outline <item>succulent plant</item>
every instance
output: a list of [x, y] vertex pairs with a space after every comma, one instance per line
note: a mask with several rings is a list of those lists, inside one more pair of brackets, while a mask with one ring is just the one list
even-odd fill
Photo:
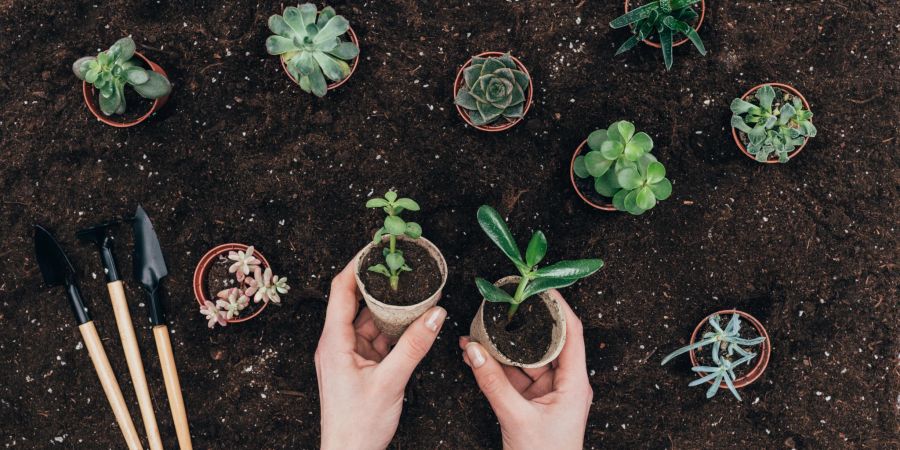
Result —
[[226, 321], [225, 316], [222, 311], [220, 311], [217, 305], [209, 301], [205, 301], [203, 306], [200, 307], [200, 312], [207, 318], [208, 322], [208, 327], [213, 329], [216, 324], [221, 326], [225, 326], [227, 322]]
[[249, 303], [249, 299], [240, 288], [231, 288], [220, 291], [217, 295], [219, 300], [216, 301], [216, 305], [224, 316], [226, 320], [231, 320], [239, 315], [241, 311], [247, 307]]
[[499, 57], [472, 57], [471, 65], [463, 70], [464, 84], [459, 90], [454, 102], [465, 110], [473, 124], [480, 126], [493, 124], [501, 120], [513, 121], [524, 116], [530, 77], [523, 71], [519, 70], [511, 56], [507, 53]]
[[693, 21], [698, 19], [698, 15], [693, 6], [702, 0], [655, 0], [634, 9], [626, 13], [610, 22], [610, 28], [616, 29], [631, 25], [632, 36], [621, 45], [616, 54], [620, 54], [633, 48], [639, 42], [650, 37], [656, 32], [658, 36], [667, 70], [671, 69], [673, 62], [673, 40], [680, 34], [686, 36], [694, 45], [701, 55], [706, 55], [706, 50], [702, 41], [694, 28], [689, 24]]
[[253, 256], [255, 250], [253, 246], [249, 246], [246, 250], [230, 251], [228, 255], [228, 259], [235, 262], [229, 267], [229, 273], [234, 273], [238, 282], [243, 282], [246, 276], [259, 267], [261, 261]]
[[396, 192], [392, 190], [387, 192], [383, 198], [375, 198], [368, 200], [366, 204], [366, 208], [381, 208], [387, 215], [381, 228], [375, 233], [373, 241], [376, 245], [381, 243], [385, 235], [389, 235], [389, 246], [383, 249], [386, 264], [379, 264], [371, 266], [368, 270], [388, 277], [392, 290], [396, 291], [399, 287], [399, 277], [400, 273], [413, 270], [406, 263], [401, 250], [396, 249], [397, 236], [404, 235], [412, 239], [418, 239], [422, 234], [422, 229], [420, 225], [414, 222], [406, 222], [399, 216], [404, 210], [419, 211], [420, 207], [416, 202], [408, 198], [399, 198]]
[[731, 126], [745, 133], [748, 139], [747, 152], [754, 156], [757, 161], [765, 162], [773, 155], [777, 156], [780, 162], [785, 163], [790, 159], [789, 155], [798, 146], [802, 145], [806, 138], [816, 137], [817, 131], [811, 120], [814, 113], [805, 109], [801, 99], [785, 91], [779, 97], [772, 85], [765, 85], [755, 92], [756, 102], [735, 98], [731, 104], [732, 117]]
[[348, 20], [342, 16], [338, 15], [332, 7], [326, 7], [319, 12], [313, 3], [307, 3], [296, 7], [291, 6], [284, 9], [283, 15], [273, 14], [268, 21], [269, 29], [275, 34], [266, 39], [266, 48], [269, 54], [281, 56], [289, 73], [298, 83], [303, 90], [319, 97], [325, 96], [328, 87], [326, 77], [336, 83], [348, 77], [351, 72], [349, 62], [358, 56], [360, 48], [354, 43], [342, 38], [350, 28]]
[[267, 268], [263, 271], [257, 269], [255, 273], [255, 278], [254, 285], [258, 288], [255, 289], [254, 302], [264, 301], [267, 302], [271, 301], [276, 304], [280, 303], [280, 294], [286, 294], [290, 288], [287, 284], [286, 278], [273, 275], [271, 268]]
[[285, 278], [273, 275], [271, 268], [261, 269], [262, 261], [255, 256], [256, 252], [253, 246], [248, 246], [246, 250], [230, 251], [227, 259], [234, 262], [229, 265], [229, 272], [233, 273], [237, 282], [236, 286], [219, 291], [216, 295], [216, 303], [206, 301], [200, 308], [200, 312], [208, 319], [208, 327], [213, 328], [217, 323], [221, 326], [227, 326], [227, 321], [239, 316], [241, 312], [248, 306], [251, 298], [257, 303], [261, 301], [279, 304], [281, 300], [281, 295], [287, 293], [290, 289]]
[[133, 40], [128, 36], [117, 41], [106, 51], [100, 53], [96, 56], [87, 56], [80, 58], [73, 63], [72, 70], [78, 78], [90, 84], [99, 91], [99, 105], [102, 113], [107, 116], [122, 114], [126, 111], [126, 103], [124, 89], [126, 85], [130, 85], [141, 96], [148, 99], [156, 99], [168, 95], [171, 91], [171, 84], [166, 77], [156, 72], [141, 67], [133, 58], [136, 46]]

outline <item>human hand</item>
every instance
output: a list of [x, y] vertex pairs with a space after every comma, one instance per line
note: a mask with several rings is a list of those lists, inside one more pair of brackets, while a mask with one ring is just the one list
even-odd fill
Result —
[[377, 330], [370, 311], [365, 307], [357, 317], [360, 296], [356, 288], [352, 262], [333, 279], [324, 328], [315, 355], [321, 412], [321, 449], [383, 449], [388, 446], [397, 428], [402, 407], [405, 387], [414, 369], [430, 349], [446, 317], [446, 311], [440, 307], [432, 308], [410, 325], [391, 350], [392, 339]]
[[553, 289], [550, 293], [562, 305], [566, 316], [566, 342], [558, 358], [549, 365], [535, 369], [524, 369], [502, 365], [492, 358], [481, 345], [464, 337], [460, 338], [464, 361], [471, 367], [479, 386], [487, 398], [500, 423], [504, 449], [581, 449], [593, 393], [587, 374], [582, 324], [558, 292]]

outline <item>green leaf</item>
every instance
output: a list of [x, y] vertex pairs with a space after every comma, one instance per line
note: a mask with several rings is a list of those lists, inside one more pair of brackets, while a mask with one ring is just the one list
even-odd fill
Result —
[[547, 241], [544, 233], [540, 231], [536, 231], [533, 235], [526, 249], [526, 262], [528, 267], [533, 267], [542, 261], [547, 251]]
[[668, 16], [663, 19], [663, 24], [670, 29], [685, 35], [695, 46], [701, 55], [705, 55], [706, 51], [703, 43], [696, 31], [691, 26], [686, 23], [676, 19], [675, 17]]
[[405, 262], [402, 254], [398, 253], [390, 253], [385, 256], [385, 260], [389, 269], [391, 269], [391, 272], [397, 272], [400, 268], [404, 266]]
[[381, 227], [375, 234], [373, 239], [373, 243], [377, 245], [381, 243], [383, 237], [387, 232], [385, 228]]
[[104, 115], [109, 116], [115, 114], [119, 109], [122, 102], [122, 98], [119, 94], [119, 90], [113, 90], [109, 96], [103, 95], [101, 94], [99, 97], [99, 104], [100, 108]]
[[592, 274], [601, 268], [604, 264], [602, 260], [598, 259], [583, 259], [579, 260], [562, 261], [543, 268], [538, 269], [536, 273], [539, 278], [555, 278], [578, 279], [583, 278]]
[[623, 43], [617, 50], [614, 56], [617, 56], [625, 52], [634, 48], [641, 39], [637, 35], [633, 35]]
[[[642, 155], [651, 151], [653, 147], [653, 140], [647, 133], [643, 132], [639, 132], [633, 136], [631, 140], [628, 142], [628, 146], [632, 146], [640, 150], [640, 154]], [[626, 156], [628, 151], [626, 145]]]
[[395, 201], [395, 205], [403, 208], [410, 211], [419, 211], [420, 207], [414, 200], [407, 198], [401, 198]]
[[326, 25], [319, 30], [317, 35], [313, 38], [313, 42], [317, 44], [334, 39], [346, 33], [349, 28], [349, 21], [342, 16], [335, 16], [330, 19]]
[[136, 48], [135, 42], [129, 37], [125, 37], [116, 41], [113, 45], [118, 48], [116, 56], [116, 61], [121, 62], [127, 61], [132, 58], [135, 52]]
[[795, 108], [789, 103], [785, 103], [781, 108], [778, 121], [779, 125], [785, 125], [795, 116], [796, 112]]
[[588, 137], [587, 141], [589, 146], [591, 150], [599, 151], [604, 142], [608, 140], [607, 134], [607, 130], [603, 129], [598, 129], [591, 133]]
[[590, 175], [594, 177], [599, 177], [606, 173], [612, 165], [614, 161], [605, 158], [605, 157], [601, 152], [595, 151], [590, 151], [584, 158], [585, 168]]
[[616, 123], [616, 126], [619, 134], [622, 138], [622, 142], [626, 143], [630, 141], [634, 135], [635, 127], [632, 123], [628, 121], [623, 120]]
[[672, 40], [673, 40], [672, 31], [670, 28], [664, 28], [659, 32], [660, 42], [660, 46], [661, 44], [665, 65], [667, 70], [670, 70], [673, 64], [673, 60], [672, 49], [673, 45]]
[[612, 198], [621, 187], [617, 182], [615, 172], [611, 170], [602, 176], [595, 179], [594, 188], [599, 194], [605, 197]]
[[413, 222], [407, 222], [406, 224], [405, 235], [412, 239], [419, 239], [422, 235], [422, 230], [421, 226], [417, 223]]
[[341, 42], [333, 49], [328, 52], [331, 55], [337, 58], [348, 61], [352, 60], [359, 55], [359, 47], [352, 42]]
[[268, 26], [271, 32], [277, 35], [288, 38], [293, 35], [293, 30], [287, 23], [281, 15], [275, 14], [270, 16], [268, 20]]
[[397, 216], [387, 216], [384, 221], [384, 227], [387, 232], [392, 235], [396, 236], [404, 234], [406, 230], [406, 225], [405, 221], [401, 218]]
[[640, 189], [639, 189], [635, 198], [635, 202], [638, 207], [645, 210], [648, 210], [654, 207], [656, 203], [656, 199], [654, 194], [649, 187], [646, 186]]
[[74, 74], [81, 80], [85, 80], [85, 75], [90, 68], [91, 62], [96, 60], [96, 57], [90, 56], [86, 56], [80, 58], [73, 63], [72, 68]]
[[631, 190], [640, 186], [643, 182], [643, 178], [637, 169], [629, 167], [619, 170], [616, 174], [618, 183], [625, 189]]
[[136, 92], [144, 98], [155, 99], [163, 97], [167, 95], [171, 92], [171, 85], [166, 77], [160, 74], [152, 71], [145, 71], [149, 78], [145, 83], [133, 86]]
[[495, 209], [487, 205], [482, 205], [477, 212], [477, 217], [479, 224], [485, 233], [489, 238], [515, 264], [519, 267], [525, 266], [520, 251], [505, 222]]
[[753, 104], [738, 98], [734, 98], [730, 106], [731, 111], [735, 114], [744, 114], [757, 107]]
[[573, 170], [576, 176], [580, 178], [586, 178], [590, 177], [590, 174], [585, 166], [585, 155], [580, 155], [575, 158], [573, 166]]
[[327, 83], [324, 75], [318, 64], [315, 64], [311, 72], [305, 75], [308, 77], [309, 87], [311, 92], [318, 97], [324, 97], [327, 92]]
[[[475, 85], [477, 80], [481, 73], [482, 65], [480, 64], [476, 65], [474, 64], [464, 69], [463, 73], [465, 84], [470, 89]], [[480, 98], [483, 100], [483, 97]]]
[[497, 287], [488, 281], [481, 278], [476, 278], [475, 280], [477, 288], [486, 301], [504, 303], [513, 303], [513, 297], [503, 290]]
[[271, 55], [280, 55], [292, 51], [296, 51], [297, 48], [291, 39], [276, 35], [267, 37], [265, 44], [267, 52]]
[[476, 99], [470, 95], [468, 90], [466, 87], [462, 87], [457, 94], [455, 98], [455, 104], [456, 104], [468, 110], [476, 110], [477, 106]]
[[613, 204], [616, 209], [620, 211], [626, 211], [624, 200], [628, 193], [632, 192], [626, 189], [622, 189], [615, 193], [612, 199], [613, 200]]
[[386, 207], [390, 204], [385, 199], [381, 198], [372, 198], [366, 202], [366, 208], [379, 208]]
[[567, 287], [575, 283], [580, 278], [539, 278], [534, 280], [526, 286], [522, 296], [523, 300], [551, 289], [557, 289]]
[[344, 71], [338, 60], [322, 52], [317, 51], [312, 54], [314, 58], [321, 68], [326, 77], [335, 82], [340, 81], [350, 74]]
[[638, 189], [629, 192], [625, 197], [624, 202], [625, 210], [633, 215], [640, 215], [645, 211], [637, 205], [636, 199], [638, 194]]
[[147, 71], [142, 68], [138, 67], [131, 67], [126, 70], [125, 74], [127, 79], [130, 84], [135, 85], [146, 83], [149, 79], [149, 74], [148, 76]]
[[378, 265], [370, 266], [368, 269], [369, 271], [381, 274], [387, 277], [390, 277], [391, 275], [390, 271], [382, 264], [376, 264]]
[[335, 16], [336, 16], [336, 12], [334, 8], [330, 6], [327, 6], [320, 11], [317, 19], [316, 24], [320, 28], [326, 25], [329, 20]]
[[623, 152], [625, 148], [624, 144], [616, 140], [611, 139], [606, 141], [601, 145], [601, 149], [600, 151], [604, 158], [610, 160], [614, 160], [618, 159]]
[[303, 27], [308, 30], [310, 26], [315, 26], [318, 12], [316, 6], [311, 3], [306, 3], [299, 6], [298, 9], [300, 22], [301, 22]]
[[744, 132], [744, 133], [748, 133], [752, 130], [744, 121], [739, 115], [733, 115], [731, 119], [731, 125], [732, 127]]
[[634, 9], [618, 17], [609, 23], [609, 26], [613, 29], [621, 28], [637, 22], [650, 16], [650, 14], [659, 8], [658, 2], [652, 2]]
[[84, 80], [87, 82], [92, 84], [96, 82], [100, 74], [100, 70], [97, 68], [91, 68], [85, 72], [85, 75]]
[[395, 191], [391, 190], [386, 193], [384, 197], [387, 201], [392, 203], [396, 201], [398, 197], [398, 195]]
[[772, 105], [776, 95], [774, 90], [771, 85], [766, 85], [756, 91], [756, 97], [760, 102], [760, 106], [766, 111], [772, 111]]
[[664, 167], [661, 163], [657, 162], [653, 162], [648, 165], [646, 170], [647, 180], [650, 184], [656, 183], [662, 180], [665, 176], [666, 172]]

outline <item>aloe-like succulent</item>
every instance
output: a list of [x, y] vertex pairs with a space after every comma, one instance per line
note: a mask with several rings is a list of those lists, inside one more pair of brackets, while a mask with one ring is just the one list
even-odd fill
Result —
[[525, 72], [519, 69], [509, 53], [497, 57], [473, 57], [470, 66], [463, 70], [464, 84], [459, 90], [455, 98], [455, 103], [464, 109], [472, 123], [478, 126], [491, 125], [501, 120], [512, 121], [523, 117], [525, 111], [526, 97], [531, 80]]
[[656, 0], [631, 10], [610, 22], [610, 27], [616, 29], [631, 25], [632, 36], [621, 45], [616, 54], [620, 54], [633, 48], [637, 43], [654, 35], [658, 35], [659, 41], [667, 70], [671, 69], [673, 62], [673, 41], [679, 35], [684, 35], [692, 42], [702, 56], [707, 54], [706, 50], [702, 41], [696, 31], [690, 24], [698, 18], [698, 13], [694, 10], [693, 6], [702, 0]]
[[418, 239], [422, 234], [422, 228], [418, 223], [404, 221], [399, 215], [404, 211], [419, 211], [420, 207], [414, 200], [407, 198], [399, 198], [395, 191], [391, 190], [386, 193], [383, 198], [374, 198], [367, 201], [366, 207], [374, 209], [381, 208], [387, 215], [384, 220], [383, 225], [374, 235], [373, 242], [377, 245], [381, 243], [385, 235], [389, 236], [389, 245], [383, 249], [383, 255], [385, 259], [385, 264], [378, 264], [371, 266], [368, 270], [388, 277], [391, 288], [395, 291], [399, 289], [399, 275], [403, 272], [411, 271], [413, 269], [407, 265], [402, 251], [396, 248], [397, 237], [403, 235], [413, 239]]
[[635, 126], [630, 122], [622, 120], [614, 123], [606, 129], [596, 130], [589, 135], [587, 142], [590, 151], [575, 158], [574, 171], [579, 178], [593, 178], [595, 191], [605, 197], [611, 198], [616, 209], [638, 215], [654, 207], [658, 201], [665, 200], [671, 195], [672, 187], [671, 182], [665, 177], [666, 173], [664, 166], [650, 153], [653, 147], [652, 138], [645, 132], [635, 133]]
[[283, 15], [274, 14], [268, 19], [268, 27], [275, 34], [266, 39], [266, 48], [269, 54], [281, 56], [289, 73], [299, 84], [302, 90], [323, 98], [329, 88], [326, 78], [337, 83], [351, 74], [350, 62], [359, 55], [359, 49], [357, 45], [345, 37], [350, 27], [348, 20], [337, 14], [333, 7], [326, 7], [319, 12], [313, 3], [307, 3], [296, 7], [290, 6], [284, 9]]
[[799, 97], [779, 89], [781, 95], [770, 85], [765, 85], [755, 92], [755, 101], [747, 101], [736, 97], [731, 104], [732, 117], [731, 126], [745, 133], [748, 139], [747, 152], [754, 156], [758, 162], [765, 162], [773, 155], [778, 157], [779, 162], [785, 163], [790, 159], [789, 155], [808, 138], [815, 137], [818, 132], [812, 122], [813, 113], [805, 109], [802, 101]]
[[126, 103], [124, 89], [126, 85], [130, 85], [138, 94], [147, 99], [156, 99], [168, 95], [171, 91], [171, 85], [168, 79], [163, 75], [140, 66], [133, 56], [136, 48], [134, 41], [128, 36], [117, 41], [106, 51], [100, 53], [96, 56], [87, 56], [80, 58], [73, 63], [72, 70], [78, 78], [90, 84], [99, 91], [99, 105], [102, 113], [107, 116], [122, 114], [126, 111]]

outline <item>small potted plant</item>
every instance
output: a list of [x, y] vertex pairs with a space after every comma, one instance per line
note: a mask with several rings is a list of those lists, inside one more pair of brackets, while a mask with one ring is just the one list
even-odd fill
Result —
[[533, 94], [533, 88], [528, 70], [521, 61], [507, 53], [493, 52], [486, 52], [473, 57], [459, 69], [454, 84], [454, 97], [458, 112], [468, 124], [482, 131], [496, 132], [508, 129], [520, 122], [531, 106]]
[[193, 278], [193, 289], [202, 314], [207, 318], [209, 328], [247, 321], [259, 315], [270, 302], [280, 306], [281, 295], [286, 294], [290, 289], [285, 278], [273, 275], [271, 267], [265, 257], [251, 246], [232, 243], [218, 246], [206, 253], [197, 265]]
[[741, 97], [733, 100], [730, 107], [733, 114], [731, 121], [733, 139], [743, 153], [759, 162], [766, 163], [786, 163], [800, 152], [805, 146], [809, 139], [816, 136], [817, 131], [812, 122], [813, 114], [808, 103], [801, 93], [791, 86], [779, 83], [767, 83], [755, 87]]
[[[624, 120], [613, 123], [608, 129], [596, 130], [577, 148], [573, 155], [570, 166], [570, 180], [579, 197], [595, 208], [606, 211], [626, 211], [634, 215], [639, 215], [652, 208], [660, 201], [668, 198], [672, 191], [671, 182], [665, 177], [666, 173], [664, 166], [650, 153], [653, 147], [653, 141], [647, 133], [641, 132], [635, 133], [634, 124]], [[583, 153], [586, 144], [590, 151]]]
[[[706, 49], [697, 32], [702, 24], [705, 14], [705, 0], [656, 0], [650, 1], [632, 10], [629, 9], [630, 0], [625, 0], [625, 13], [608, 24], [614, 29], [630, 26], [633, 35], [622, 44], [615, 54], [618, 55], [632, 49], [638, 42], [642, 41], [650, 46], [662, 49], [665, 65], [667, 70], [671, 69], [673, 62], [673, 48], [681, 45], [689, 41], [693, 43], [701, 55], [706, 55]], [[701, 6], [699, 15], [694, 7], [698, 2]], [[680, 35], [686, 36], [682, 39], [672, 43]], [[654, 35], [658, 43], [651, 40]]]
[[[493, 284], [481, 278], [476, 278], [476, 285], [483, 298], [481, 305], [470, 326], [470, 337], [481, 344], [495, 359], [504, 364], [526, 368], [534, 368], [546, 365], [558, 356], [564, 346], [566, 331], [565, 313], [556, 299], [547, 292], [552, 289], [567, 287], [599, 270], [604, 265], [601, 259], [586, 259], [570, 261], [561, 261], [545, 267], [537, 268], [547, 252], [547, 241], [541, 230], [534, 233], [527, 247], [524, 259], [504, 220], [492, 207], [485, 205], [479, 208], [477, 215], [479, 224], [490, 239], [515, 265], [521, 275], [505, 277]], [[535, 296], [541, 300], [522, 303]]]
[[356, 282], [379, 330], [392, 337], [399, 337], [410, 324], [438, 302], [447, 277], [447, 263], [438, 248], [422, 236], [422, 228], [418, 223], [406, 221], [399, 216], [405, 211], [419, 211], [420, 206], [410, 198], [399, 198], [394, 190], [386, 193], [383, 198], [372, 198], [366, 204], [366, 208], [381, 209], [386, 215], [382, 225], [376, 232], [372, 241], [354, 257]]
[[297, 7], [291, 6], [284, 9], [283, 15], [273, 14], [268, 21], [269, 28], [274, 34], [266, 39], [266, 48], [269, 55], [280, 56], [282, 67], [288, 75], [301, 89], [322, 98], [328, 90], [334, 89], [344, 84], [355, 71], [359, 60], [359, 45], [357, 37], [346, 18], [337, 14], [333, 7], [328, 6], [319, 11], [313, 3], [307, 3]]
[[[739, 310], [723, 310], [710, 315], [698, 324], [691, 337], [690, 344], [679, 349], [666, 356], [662, 361], [663, 365], [677, 356], [689, 352], [693, 371], [701, 377], [691, 382], [688, 386], [695, 386], [705, 383], [711, 384], [706, 393], [707, 398], [713, 397], [719, 389], [728, 389], [738, 401], [742, 400], [737, 390], [756, 381], [766, 369], [770, 358], [771, 346], [767, 332], [761, 323], [751, 315]], [[750, 323], [751, 327], [741, 327], [742, 318]], [[727, 319], [727, 325], [722, 328], [721, 323]], [[709, 351], [700, 351], [707, 346], [711, 347]], [[755, 366], [749, 363], [758, 357]], [[752, 349], [758, 346], [758, 353]]]
[[[130, 127], [142, 122], [164, 105], [171, 91], [171, 86], [166, 73], [162, 68], [137, 51], [134, 41], [128, 36], [117, 41], [106, 51], [94, 56], [85, 56], [75, 61], [72, 66], [73, 72], [83, 83], [83, 94], [85, 102], [92, 114], [103, 123], [116, 127]], [[141, 112], [126, 116], [126, 106], [128, 102], [138, 105], [131, 110], [137, 110]], [[143, 99], [152, 100], [152, 104], [143, 105]], [[131, 95], [131, 90], [125, 90], [126, 86], [130, 86], [137, 95]], [[119, 116], [123, 121], [112, 120], [110, 116]], [[142, 105], [147, 112], [141, 109]]]

